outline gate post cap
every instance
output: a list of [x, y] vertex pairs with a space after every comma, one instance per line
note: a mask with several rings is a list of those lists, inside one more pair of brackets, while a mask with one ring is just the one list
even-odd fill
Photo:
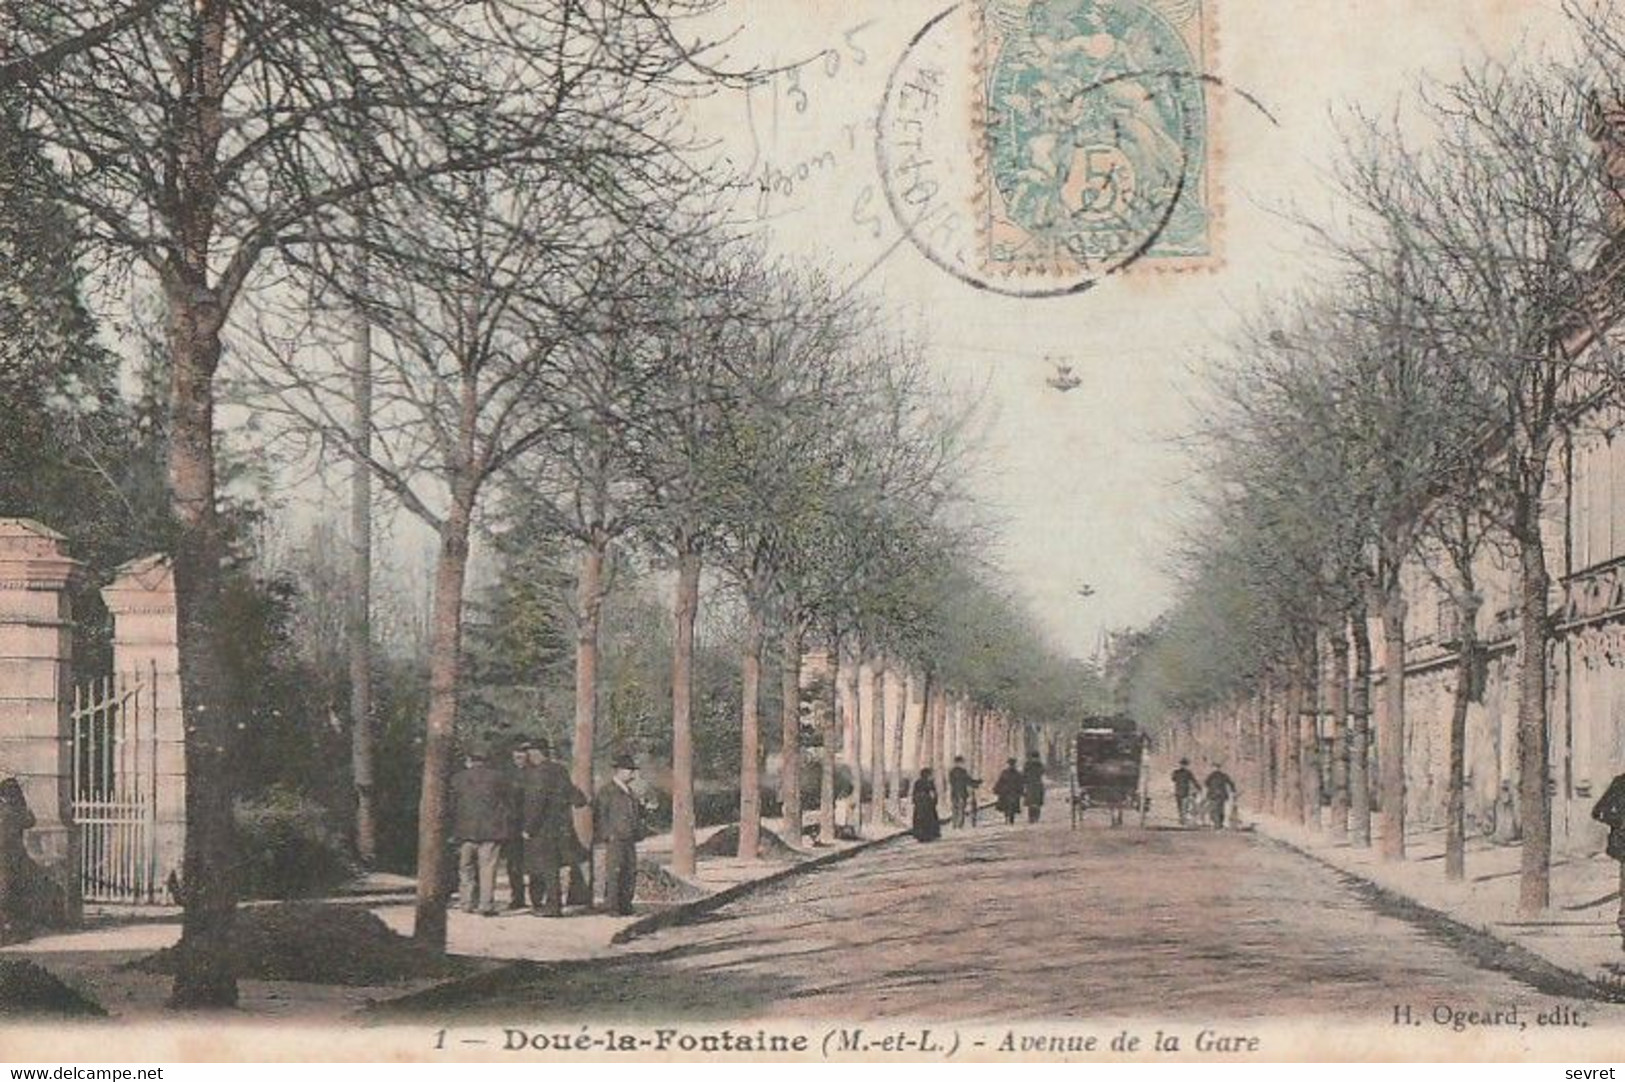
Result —
[[32, 519], [17, 517], [0, 517], [0, 588], [31, 590], [63, 590], [78, 578], [82, 565], [68, 556], [66, 536]]

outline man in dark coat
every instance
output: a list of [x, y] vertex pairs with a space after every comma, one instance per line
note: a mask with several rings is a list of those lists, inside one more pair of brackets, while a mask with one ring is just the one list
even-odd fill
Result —
[[642, 803], [630, 788], [638, 770], [631, 755], [621, 754], [612, 763], [612, 778], [595, 793], [593, 828], [595, 842], [603, 845], [606, 851], [605, 886], [605, 906], [617, 914], [630, 915], [633, 911], [637, 861], [635, 845], [642, 833]]
[[524, 858], [523, 796], [530, 766], [528, 754], [534, 743], [527, 740], [515, 747], [511, 753], [511, 764], [509, 769], [510, 795], [510, 832], [502, 847], [510, 895], [509, 910], [516, 910], [526, 908], [526, 874]]
[[1011, 758], [995, 783], [994, 790], [997, 808], [1005, 817], [1007, 824], [1013, 824], [1020, 809], [1024, 783], [1022, 774], [1017, 768], [1017, 759]]
[[1029, 756], [1023, 772], [1024, 798], [1027, 806], [1029, 823], [1034, 823], [1039, 821], [1045, 793], [1044, 778], [1044, 767], [1038, 751], [1032, 751]]
[[1174, 785], [1178, 818], [1181, 825], [1186, 825], [1191, 809], [1195, 807], [1196, 794], [1199, 784], [1194, 774], [1189, 768], [1189, 760], [1182, 758], [1177, 768], [1172, 774], [1171, 779]]
[[1219, 764], [1215, 764], [1214, 768], [1205, 780], [1204, 788], [1209, 807], [1212, 825], [1216, 829], [1223, 829], [1227, 820], [1227, 806], [1237, 793], [1237, 789], [1232, 779], [1224, 772]]
[[561, 870], [583, 860], [583, 848], [573, 826], [572, 808], [586, 806], [587, 798], [573, 784], [565, 766], [552, 758], [551, 746], [545, 741], [538, 741], [531, 755], [532, 767], [524, 793], [522, 808], [525, 847], [525, 867], [530, 876], [530, 893], [533, 913], [550, 917], [562, 916], [562, 893]]
[[485, 916], [496, 916], [495, 881], [501, 846], [511, 827], [511, 797], [509, 779], [503, 772], [490, 765], [484, 752], [476, 749], [466, 756], [464, 769], [453, 778], [451, 787], [453, 839], [458, 844], [459, 892], [464, 912], [479, 912]]
[[1620, 902], [1616, 923], [1621, 935], [1622, 948], [1625, 948], [1625, 773], [1614, 778], [1592, 810], [1592, 819], [1609, 826], [1609, 833], [1606, 845], [1606, 854], [1620, 863]]
[[950, 770], [948, 778], [950, 790], [953, 826], [957, 829], [963, 828], [968, 808], [974, 799], [973, 790], [981, 784], [981, 780], [973, 778], [964, 764], [964, 756], [955, 756], [953, 766]]

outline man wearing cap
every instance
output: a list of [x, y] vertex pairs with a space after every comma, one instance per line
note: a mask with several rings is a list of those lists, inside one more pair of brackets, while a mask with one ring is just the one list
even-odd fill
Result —
[[582, 860], [584, 853], [572, 821], [572, 808], [587, 805], [587, 797], [572, 783], [567, 769], [552, 757], [552, 748], [546, 740], [538, 740], [529, 754], [532, 764], [522, 800], [525, 867], [530, 876], [530, 897], [533, 913], [550, 917], [562, 916], [561, 870]]
[[642, 833], [642, 804], [630, 788], [638, 767], [630, 754], [619, 754], [612, 762], [612, 778], [596, 792], [594, 803], [594, 841], [604, 845], [606, 851], [605, 904], [612, 911], [624, 915], [631, 915], [636, 882], [636, 842]]
[[954, 756], [953, 765], [948, 776], [950, 792], [953, 824], [956, 829], [964, 828], [967, 810], [973, 810], [974, 796], [974, 789], [982, 784], [980, 779], [973, 778], [965, 765], [964, 755]]
[[464, 912], [479, 912], [484, 916], [496, 916], [495, 881], [501, 845], [510, 827], [511, 798], [508, 779], [503, 772], [490, 765], [483, 749], [473, 749], [465, 757], [465, 769], [452, 778], [453, 834], [459, 853], [459, 894]]

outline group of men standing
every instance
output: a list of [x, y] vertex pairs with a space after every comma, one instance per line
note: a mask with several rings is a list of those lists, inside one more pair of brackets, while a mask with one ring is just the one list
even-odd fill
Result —
[[[565, 905], [592, 906], [592, 853], [575, 831], [574, 811], [590, 804], [545, 740], [528, 740], [515, 747], [507, 770], [492, 764], [484, 751], [475, 749], [465, 757], [465, 768], [452, 781], [452, 840], [458, 847], [459, 895], [463, 911], [494, 917], [499, 911], [495, 891], [498, 862], [506, 862], [510, 910], [526, 909], [543, 917], [562, 917]], [[636, 842], [643, 832], [643, 804], [631, 788], [638, 767], [630, 755], [619, 755], [613, 761], [613, 776], [592, 798], [593, 841], [606, 848], [604, 905], [618, 914], [631, 914], [636, 880]], [[563, 885], [566, 870], [569, 874], [568, 893]]]
[[1216, 829], [1224, 829], [1229, 818], [1228, 809], [1237, 794], [1237, 788], [1231, 778], [1216, 764], [1205, 780], [1199, 783], [1187, 759], [1181, 759], [1172, 776], [1175, 791], [1177, 812], [1180, 824], [1185, 826], [1195, 814], [1198, 803], [1204, 798], [1207, 805], [1209, 822]]

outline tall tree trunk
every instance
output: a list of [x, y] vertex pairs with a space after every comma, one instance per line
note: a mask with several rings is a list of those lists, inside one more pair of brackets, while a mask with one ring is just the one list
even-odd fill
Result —
[[171, 363], [171, 401], [167, 472], [176, 531], [173, 556], [181, 694], [185, 723], [186, 817], [182, 875], [182, 933], [170, 1003], [177, 1007], [223, 1007], [238, 1003], [234, 956], [229, 942], [236, 908], [236, 845], [233, 810], [236, 791], [236, 738], [228, 677], [218, 649], [229, 633], [222, 620], [221, 593], [223, 545], [217, 513], [214, 444], [213, 378], [221, 356], [220, 311], [201, 284], [206, 270], [165, 283]]
[[801, 739], [800, 698], [801, 630], [796, 618], [792, 613], [786, 620], [782, 635], [781, 658], [781, 738], [780, 797], [783, 814], [785, 841], [794, 846], [802, 845]]
[[199, 2], [193, 17], [196, 32], [181, 76], [185, 108], [179, 110], [175, 146], [179, 243], [162, 276], [171, 368], [167, 468], [173, 524], [178, 653], [183, 713], [187, 824], [182, 865], [182, 932], [170, 1002], [177, 1007], [235, 1006], [238, 994], [230, 938], [236, 907], [236, 851], [233, 810], [236, 787], [236, 731], [233, 725], [232, 694], [220, 645], [230, 633], [222, 622], [221, 585], [224, 544], [217, 515], [213, 381], [221, 358], [221, 333], [229, 301], [209, 286], [215, 223], [227, 43], [228, 5]]
[[973, 716], [971, 727], [969, 757], [971, 761], [969, 768], [974, 778], [982, 779], [985, 766], [984, 760], [986, 716], [983, 711], [979, 710]]
[[1334, 841], [1346, 839], [1348, 832], [1349, 804], [1348, 742], [1349, 642], [1346, 625], [1340, 622], [1329, 631], [1330, 663], [1330, 679], [1328, 689], [1328, 708], [1330, 715], [1331, 735], [1330, 792], [1328, 829]]
[[836, 840], [835, 790], [836, 786], [836, 738], [838, 730], [839, 687], [838, 668], [840, 635], [832, 631], [830, 635], [829, 659], [830, 669], [828, 690], [820, 710], [823, 741], [821, 760], [820, 795], [820, 845], [832, 845]]
[[1519, 820], [1521, 835], [1519, 910], [1523, 916], [1537, 916], [1550, 905], [1551, 810], [1548, 789], [1549, 768], [1547, 683], [1548, 599], [1549, 581], [1540, 521], [1544, 472], [1518, 499], [1513, 533], [1519, 560], [1518, 700]]
[[901, 808], [905, 781], [903, 758], [909, 691], [914, 679], [912, 673], [893, 671], [892, 683], [896, 691], [892, 708], [892, 725], [890, 731], [891, 743], [889, 777], [889, 797], [892, 802], [891, 807]]
[[[356, 330], [352, 365], [353, 438], [357, 451], [352, 466], [350, 502], [352, 560], [350, 589], [347, 610], [347, 638], [350, 697], [352, 776], [355, 793], [355, 846], [360, 863], [369, 869], [376, 864], [376, 823], [371, 638], [372, 518], [370, 457], [372, 429], [371, 323], [363, 311], [355, 314]], [[363, 257], [357, 272], [365, 289], [367, 267]]]
[[[572, 743], [571, 777], [573, 784], [585, 794], [591, 795], [595, 792], [593, 771], [596, 734], [599, 645], [604, 588], [603, 580], [608, 544], [607, 539], [595, 534], [583, 550], [577, 580], [574, 691], [574, 721]], [[590, 804], [573, 812], [575, 829], [583, 839], [592, 839], [592, 809]]]
[[1260, 811], [1273, 811], [1276, 806], [1278, 787], [1278, 769], [1275, 719], [1279, 694], [1276, 676], [1269, 671], [1262, 676], [1261, 695], [1259, 707], [1260, 783], [1258, 795], [1258, 806]]
[[1301, 789], [1300, 819], [1310, 826], [1320, 826], [1321, 799], [1322, 795], [1319, 726], [1322, 689], [1320, 656], [1317, 642], [1312, 640], [1304, 666], [1305, 682], [1303, 710], [1299, 718]]
[[1384, 650], [1383, 708], [1377, 740], [1381, 794], [1379, 856], [1386, 861], [1397, 861], [1405, 858], [1406, 786], [1405, 741], [1405, 627], [1407, 607], [1396, 569], [1392, 569], [1386, 578], [1381, 610]]
[[1299, 823], [1304, 823], [1304, 797], [1301, 731], [1302, 717], [1305, 711], [1307, 681], [1301, 660], [1294, 660], [1289, 676], [1286, 706], [1281, 732], [1284, 755], [1284, 802], [1287, 819]]
[[1447, 784], [1445, 868], [1447, 879], [1459, 881], [1465, 878], [1465, 749], [1468, 712], [1472, 697], [1473, 673], [1477, 648], [1476, 621], [1480, 600], [1468, 582], [1458, 591], [1457, 606], [1459, 628], [1456, 685], [1454, 690], [1449, 737], [1449, 760]]
[[1372, 651], [1366, 605], [1360, 600], [1351, 612], [1350, 623], [1354, 660], [1354, 671], [1350, 697], [1350, 735], [1348, 753], [1348, 775], [1350, 814], [1349, 829], [1352, 842], [1359, 847], [1369, 847], [1371, 843], [1371, 813], [1369, 763], [1369, 746], [1372, 694]]
[[850, 674], [848, 682], [849, 694], [847, 701], [850, 705], [847, 749], [851, 790], [850, 802], [853, 829], [861, 829], [864, 818], [863, 788], [864, 784], [864, 739], [862, 731], [863, 717], [861, 706], [861, 688], [863, 681], [860, 646], [854, 653], [848, 668]]
[[702, 560], [696, 545], [685, 536], [679, 542], [677, 556], [678, 574], [674, 601], [675, 631], [672, 682], [673, 721], [672, 740], [672, 789], [673, 871], [679, 876], [692, 876], [696, 870], [692, 706], [695, 633]]
[[861, 678], [861, 665], [858, 657], [847, 653], [844, 645], [831, 651], [832, 676], [838, 695], [841, 741], [841, 754], [847, 768], [850, 782], [853, 788], [852, 803], [857, 804], [861, 773], [861, 764], [858, 759], [860, 739], [858, 728], [861, 718], [861, 703], [859, 697]]
[[936, 719], [946, 700], [947, 690], [938, 689], [925, 700], [925, 708], [920, 716], [920, 764], [915, 769], [915, 775], [936, 762]]
[[460, 678], [463, 593], [469, 552], [470, 509], [457, 498], [442, 527], [430, 629], [430, 680], [419, 819], [416, 908], [413, 939], [439, 952], [446, 948], [449, 852], [449, 783], [452, 770]]
[[869, 819], [876, 832], [883, 829], [886, 798], [885, 782], [886, 718], [884, 689], [886, 666], [884, 658], [878, 655], [871, 661], [871, 696], [869, 757], [870, 761], [870, 799]]
[[1267, 677], [1259, 677], [1250, 702], [1251, 709], [1248, 718], [1249, 734], [1249, 746], [1252, 758], [1252, 774], [1249, 790], [1252, 798], [1261, 809], [1267, 806], [1268, 748], [1266, 730], [1266, 723], [1269, 693]]
[[761, 747], [760, 730], [760, 709], [762, 658], [765, 635], [765, 620], [758, 603], [751, 601], [748, 605], [742, 661], [742, 681], [739, 857], [754, 860], [759, 856], [760, 836]]
[[[909, 727], [916, 729], [913, 745], [915, 758], [901, 769], [902, 778], [898, 795], [898, 814], [900, 822], [906, 823], [911, 822], [908, 793], [919, 768], [925, 761], [923, 754], [928, 715], [932, 698], [939, 693], [928, 669], [922, 677], [917, 701], [919, 705], [917, 729], [914, 719], [904, 715]], [[905, 691], [905, 701], [909, 698]]]

